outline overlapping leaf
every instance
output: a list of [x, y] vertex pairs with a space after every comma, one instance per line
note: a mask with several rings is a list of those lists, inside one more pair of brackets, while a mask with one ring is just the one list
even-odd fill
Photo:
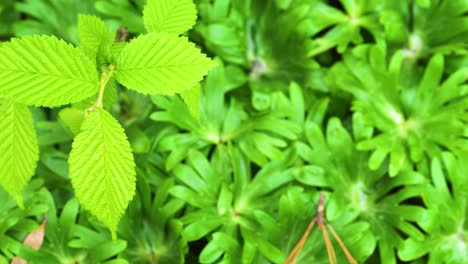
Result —
[[202, 80], [203, 76], [214, 66], [214, 62], [201, 53], [197, 48], [184, 37], [179, 37], [166, 33], [152, 33], [138, 37], [125, 47], [117, 61], [117, 68], [116, 79], [128, 88], [144, 94], [171, 94], [178, 93], [193, 87], [197, 82]]
[[78, 49], [67, 43], [52, 36], [29, 36], [25, 37], [13, 39], [8, 43], [2, 45], [0, 49], [0, 93], [12, 98], [18, 102], [30, 105], [51, 107], [58, 106], [79, 101], [96, 93], [98, 86], [98, 76], [95, 69], [95, 65]]
[[107, 27], [101, 19], [95, 16], [89, 15], [84, 15], [80, 14], [78, 17], [78, 33], [80, 41], [80, 46], [84, 51], [91, 59], [95, 59], [99, 46], [110, 39]]
[[98, 219], [108, 226], [114, 236], [119, 221], [132, 198], [135, 192], [135, 165], [130, 146], [123, 129], [113, 117], [109, 113], [99, 107], [89, 115], [85, 120], [82, 125], [80, 134], [75, 138], [69, 160], [70, 168], [70, 177], [76, 195], [85, 209], [89, 210], [92, 214], [96, 215]]
[[21, 192], [33, 175], [35, 170], [37, 161], [39, 157], [38, 152], [38, 145], [33, 123], [32, 115], [28, 108], [24, 105], [5, 100], [0, 100], [0, 167], [0, 185], [22, 206], [22, 199]]
[[149, 0], [144, 10], [144, 21], [145, 27], [148, 32], [164, 32], [180, 34], [185, 32], [194, 26], [197, 16], [197, 12], [196, 7], [192, 0]]

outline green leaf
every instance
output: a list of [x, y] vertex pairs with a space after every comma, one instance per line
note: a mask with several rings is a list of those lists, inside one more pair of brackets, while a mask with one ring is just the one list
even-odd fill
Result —
[[109, 33], [107, 28], [103, 21], [98, 17], [90, 15], [78, 14], [78, 34], [80, 41], [80, 46], [83, 50], [91, 59], [95, 59], [98, 51], [99, 47], [102, 43], [109, 42]]
[[216, 64], [203, 54], [191, 43], [184, 37], [179, 37], [166, 33], [151, 33], [146, 35], [141, 35], [129, 43], [124, 49], [117, 60], [117, 68], [116, 79], [122, 84], [128, 88], [144, 94], [167, 94], [171, 95], [177, 93], [190, 89], [206, 75], [209, 70]]
[[75, 135], [79, 134], [81, 125], [84, 120], [85, 116], [84, 110], [80, 110], [75, 108], [64, 108], [58, 114], [60, 119], [74, 135]]
[[107, 112], [100, 107], [87, 116], [82, 125], [80, 134], [76, 137], [72, 147], [69, 160], [70, 168], [70, 178], [76, 195], [85, 209], [89, 210], [93, 214], [110, 229], [114, 238], [118, 223], [129, 203], [133, 198], [135, 191], [135, 165], [134, 160], [129, 143], [123, 129], [115, 119]]
[[91, 60], [78, 49], [67, 43], [52, 36], [27, 36], [20, 38], [15, 38], [0, 47], [0, 93], [8, 97], [12, 97], [17, 102], [29, 105], [53, 107], [80, 101], [96, 93], [98, 89], [98, 75]]
[[192, 0], [149, 0], [143, 11], [143, 16], [145, 28], [149, 32], [165, 32], [179, 34], [186, 32], [194, 26], [197, 18], [197, 10], [195, 5]]
[[201, 90], [201, 89], [200, 85], [196, 85], [195, 87], [189, 90], [183, 91], [180, 95], [189, 110], [190, 114], [196, 119], [199, 120], [199, 101]]
[[0, 100], [0, 184], [16, 201], [23, 208], [23, 203], [21, 193], [24, 188], [34, 173], [39, 156], [37, 139], [33, 123], [32, 115], [28, 108], [24, 105], [7, 100]]

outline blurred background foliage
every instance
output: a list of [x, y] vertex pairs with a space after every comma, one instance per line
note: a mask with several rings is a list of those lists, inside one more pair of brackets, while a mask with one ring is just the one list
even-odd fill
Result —
[[[98, 221], [80, 209], [69, 182], [67, 159], [73, 134], [60, 118], [59, 110], [33, 108], [41, 155], [36, 175], [24, 192], [25, 209], [17, 208], [13, 200], [0, 189], [0, 264], [9, 263], [14, 256], [20, 256], [32, 263], [282, 263], [314, 216], [320, 191], [326, 193], [326, 217], [359, 263], [468, 263], [468, 0], [197, 0], [198, 24], [188, 34], [189, 38], [218, 63], [202, 84], [198, 118], [192, 116], [180, 97], [154, 96], [150, 98], [116, 87], [118, 98], [110, 109], [126, 129], [138, 166], [137, 193], [119, 226], [118, 239], [114, 242]], [[78, 46], [77, 19], [79, 13], [99, 15], [113, 31], [124, 25], [132, 38], [144, 31], [141, 15], [146, 0], [2, 0], [0, 4], [0, 40], [6, 41], [13, 37], [34, 34], [55, 35]], [[297, 263], [329, 263], [320, 231], [314, 230], [307, 241]], [[47, 217], [45, 238], [40, 251], [35, 251], [21, 243], [28, 233], [38, 228]], [[338, 263], [346, 263], [345, 256], [337, 251]]]

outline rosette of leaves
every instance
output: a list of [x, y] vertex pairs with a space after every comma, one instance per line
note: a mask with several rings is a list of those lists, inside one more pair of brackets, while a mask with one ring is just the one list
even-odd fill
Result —
[[352, 94], [355, 99], [353, 110], [363, 116], [363, 125], [376, 129], [363, 136], [356, 147], [361, 150], [374, 150], [369, 159], [369, 165], [371, 169], [377, 169], [388, 155], [390, 159], [388, 167], [391, 176], [395, 176], [405, 167], [422, 161], [426, 156], [433, 157], [443, 150], [449, 150], [455, 153], [460, 153], [467, 150], [466, 128], [467, 92], [468, 68], [464, 67], [448, 76], [443, 76], [444, 58], [440, 53], [431, 58], [423, 72], [417, 66], [405, 64], [402, 51], [395, 52], [387, 64], [385, 50], [377, 46], [361, 46], [346, 55], [343, 61], [335, 65], [331, 71], [330, 78], [339, 88]]
[[466, 161], [468, 157], [466, 153], [457, 159], [452, 153], [444, 152], [438, 157], [432, 159], [430, 165], [432, 184], [428, 186], [423, 195], [424, 204], [427, 206], [429, 212], [423, 220], [424, 225], [421, 226], [427, 234], [422, 240], [409, 237], [401, 246], [398, 253], [399, 257], [405, 261], [413, 260], [428, 254], [428, 263], [432, 264], [439, 263], [446, 263], [451, 264], [468, 262], [468, 183], [466, 179], [468, 168]]
[[385, 7], [381, 14], [380, 19], [385, 28], [385, 33], [388, 40], [392, 43], [406, 43], [404, 51], [406, 58], [417, 58], [430, 56], [436, 53], [442, 53], [446, 54], [451, 52], [466, 54], [468, 44], [468, 3], [463, 0], [444, 0], [422, 1], [390, 1], [382, 3]]
[[321, 90], [328, 90], [322, 80], [323, 71], [319, 70], [315, 57], [321, 53], [323, 58], [317, 58], [326, 63], [330, 60], [330, 54], [323, 53], [335, 47], [342, 53], [350, 43], [360, 43], [364, 40], [360, 30], [364, 28], [371, 32], [376, 38], [381, 39], [384, 32], [379, 25], [375, 9], [378, 1], [340, 1], [344, 8], [344, 12], [322, 1], [253, 1], [249, 0], [233, 1], [218, 0], [213, 2], [207, 1], [202, 1], [199, 6], [201, 20], [195, 29], [204, 38], [207, 48], [225, 61], [236, 64], [247, 70], [255, 92], [266, 93], [277, 90], [285, 90], [291, 81], [297, 82], [305, 88], [311, 88]]
[[271, 162], [254, 175], [250, 167], [250, 162], [238, 149], [228, 148], [225, 153], [217, 152], [210, 161], [201, 153], [194, 150], [190, 151], [186, 164], [180, 164], [176, 166], [173, 172], [179, 183], [169, 189], [169, 193], [173, 196], [184, 201], [187, 205], [186, 211], [180, 219], [184, 226], [182, 236], [188, 241], [197, 241], [202, 239], [205, 244], [199, 256], [199, 263], [263, 263], [268, 261], [279, 263], [285, 260], [286, 254], [282, 252], [264, 237], [266, 230], [262, 230], [262, 223], [275, 221], [271, 213], [276, 210], [278, 196], [282, 186], [293, 180], [292, 165], [297, 158], [291, 151], [284, 160]]
[[[328, 122], [325, 135], [317, 124], [310, 122], [306, 123], [305, 134], [307, 142], [296, 142], [297, 153], [308, 163], [300, 173], [296, 174], [296, 179], [306, 185], [330, 188], [333, 192], [328, 200], [328, 206], [326, 212], [327, 217], [331, 222], [338, 218], [340, 221], [349, 222], [358, 220], [368, 223], [370, 232], [360, 243], [357, 252], [353, 252], [353, 246], [349, 249], [353, 254], [365, 259], [371, 255], [377, 246], [378, 251], [373, 258], [380, 258], [379, 263], [397, 263], [396, 250], [402, 245], [404, 238], [401, 233], [416, 240], [422, 240], [424, 235], [415, 224], [422, 225], [427, 212], [424, 207], [406, 202], [410, 199], [421, 199], [421, 195], [425, 190], [426, 177], [414, 171], [404, 171], [397, 177], [389, 177], [385, 166], [381, 166], [375, 170], [370, 170], [366, 164], [370, 153], [358, 151], [351, 136], [337, 118], [331, 118]], [[367, 127], [354, 126], [355, 135], [366, 133]], [[337, 218], [345, 212], [345, 217]]]
[[104, 107], [109, 101], [105, 98], [114, 93], [115, 80], [129, 89], [144, 94], [171, 94], [189, 92], [215, 64], [184, 37], [178, 36], [192, 27], [196, 19], [196, 8], [191, 1], [175, 9], [159, 1], [151, 0], [145, 8], [144, 20], [148, 33], [137, 37], [129, 43], [114, 44], [103, 21], [94, 16], [82, 15], [79, 20], [80, 48], [75, 47], [53, 36], [28, 36], [13, 39], [0, 47], [0, 81], [1, 107], [0, 138], [2, 142], [0, 149], [4, 155], [0, 156], [0, 184], [21, 204], [21, 191], [34, 172], [38, 156], [38, 148], [31, 114], [27, 106], [57, 107], [88, 102], [90, 97], [96, 97], [95, 103], [89, 103], [85, 111], [79, 107], [68, 108], [72, 113], [61, 117], [76, 134], [69, 159], [69, 177], [76, 195], [84, 209], [88, 210], [109, 228], [114, 237], [118, 222], [134, 195], [136, 178], [134, 158], [124, 130], [115, 118]]
[[21, 14], [26, 16], [26, 18], [16, 22], [13, 26], [14, 32], [16, 36], [21, 36], [35, 34], [39, 34], [54, 35], [69, 42], [78, 43], [77, 32], [78, 32], [77, 21], [77, 17], [78, 13], [91, 14], [95, 13], [93, 6], [93, 1], [89, 0], [78, 1], [58, 0], [27, 0], [25, 1], [16, 1], [15, 6], [15, 10]]
[[[211, 71], [208, 76], [204, 85], [200, 99], [200, 114], [199, 119], [189, 114], [189, 108], [185, 107], [182, 100], [177, 97], [165, 97], [159, 96], [153, 97], [153, 101], [160, 109], [151, 115], [152, 120], [163, 121], [175, 124], [182, 131], [164, 137], [159, 143], [157, 150], [163, 152], [170, 151], [166, 165], [166, 169], [172, 169], [185, 158], [190, 149], [198, 149], [202, 151], [209, 151], [214, 148], [216, 149], [231, 144], [242, 151], [248, 158], [257, 164], [264, 165], [270, 160], [279, 160], [283, 158], [282, 148], [287, 147], [288, 141], [296, 139], [300, 131], [300, 124], [293, 119], [286, 117], [292, 114], [276, 111], [247, 113], [242, 102], [233, 97], [226, 95], [229, 90], [237, 86], [237, 80], [230, 80], [229, 76], [234, 73], [234, 68], [226, 67], [226, 69], [221, 65]], [[299, 105], [292, 105], [300, 115], [303, 115], [303, 107]], [[298, 97], [302, 98], [301, 89], [295, 85], [294, 90]], [[196, 100], [193, 107], [199, 107]]]
[[[303, 234], [311, 220], [317, 214], [316, 209], [316, 205], [319, 198], [317, 191], [307, 191], [302, 187], [295, 185], [291, 185], [285, 189], [278, 202], [278, 207], [277, 214], [272, 218], [263, 218], [261, 223], [264, 236], [286, 255], [290, 253]], [[351, 218], [343, 211], [340, 216], [332, 221], [328, 222], [343, 241], [344, 244], [358, 262], [362, 264], [372, 251], [374, 242], [370, 231], [369, 224], [364, 221], [355, 221]], [[322, 231], [316, 226], [310, 233], [299, 255], [296, 260], [296, 263], [321, 263], [326, 264], [330, 264]], [[333, 239], [330, 240], [336, 245], [335, 248], [337, 263], [348, 263], [346, 258], [341, 249], [337, 249], [338, 243]], [[325, 201], [325, 208], [329, 207], [328, 198], [327, 194]]]
[[21, 254], [22, 250], [25, 249], [22, 241], [27, 234], [27, 233], [37, 229], [39, 225], [40, 220], [47, 211], [48, 207], [44, 200], [45, 189], [42, 189], [42, 181], [38, 180], [32, 180], [26, 187], [24, 191], [24, 208], [22, 209], [18, 208], [15, 201], [7, 193], [0, 189], [0, 263], [8, 263], [13, 257]]
[[50, 193], [47, 193], [45, 199], [48, 205], [47, 222], [45, 229], [44, 241], [39, 251], [35, 251], [28, 248], [20, 254], [31, 263], [99, 263], [114, 264], [129, 263], [125, 260], [116, 256], [126, 248], [127, 242], [123, 240], [111, 240], [110, 236], [97, 231], [79, 223], [78, 216], [80, 211], [78, 200], [73, 198], [66, 202], [59, 215], [54, 199]]
[[157, 188], [149, 182], [152, 175], [139, 174], [136, 196], [130, 205], [127, 213], [123, 218], [119, 226], [118, 233], [119, 237], [127, 240], [128, 244], [127, 249], [120, 255], [134, 263], [183, 263], [183, 261], [187, 245], [181, 236], [182, 226], [174, 217], [178, 214], [184, 205], [184, 201], [177, 199], [170, 199], [168, 191], [174, 184], [174, 179], [166, 179]]

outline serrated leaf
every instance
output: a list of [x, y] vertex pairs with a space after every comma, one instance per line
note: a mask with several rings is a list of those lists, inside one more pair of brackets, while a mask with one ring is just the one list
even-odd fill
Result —
[[186, 32], [194, 26], [197, 18], [197, 10], [193, 0], [149, 0], [143, 11], [143, 16], [145, 28], [149, 32], [165, 32], [179, 34]]
[[80, 47], [90, 58], [94, 60], [98, 51], [100, 45], [103, 43], [109, 42], [110, 39], [108, 30], [104, 22], [98, 17], [91, 15], [78, 14], [78, 34], [80, 42]]
[[198, 83], [194, 88], [184, 91], [183, 91], [180, 95], [187, 107], [190, 113], [195, 119], [199, 120], [199, 100], [201, 91], [201, 87]]
[[22, 207], [23, 204], [21, 192], [35, 172], [36, 165], [39, 158], [37, 138], [33, 123], [32, 115], [28, 108], [24, 105], [10, 101], [11, 100], [0, 99], [0, 180], [0, 184], [16, 201]]
[[91, 60], [78, 49], [67, 43], [52, 36], [26, 36], [21, 38], [14, 38], [9, 42], [2, 45], [0, 49], [0, 93], [12, 98], [17, 102], [29, 105], [54, 107], [79, 101], [96, 93], [99, 85], [97, 72], [94, 65]]
[[120, 125], [108, 112], [100, 107], [89, 114], [85, 119], [82, 125], [80, 134], [75, 138], [69, 158], [70, 172], [69, 176], [76, 195], [83, 207], [92, 213], [110, 229], [114, 238], [118, 223], [125, 211], [135, 192], [135, 165], [134, 160], [129, 143], [123, 129]]
[[179, 37], [166, 33], [151, 33], [139, 36], [128, 44], [121, 53], [117, 61], [117, 66], [116, 79], [122, 84], [128, 88], [144, 94], [166, 94], [170, 95], [190, 89], [206, 75], [209, 70], [216, 64], [211, 60], [184, 37]]

